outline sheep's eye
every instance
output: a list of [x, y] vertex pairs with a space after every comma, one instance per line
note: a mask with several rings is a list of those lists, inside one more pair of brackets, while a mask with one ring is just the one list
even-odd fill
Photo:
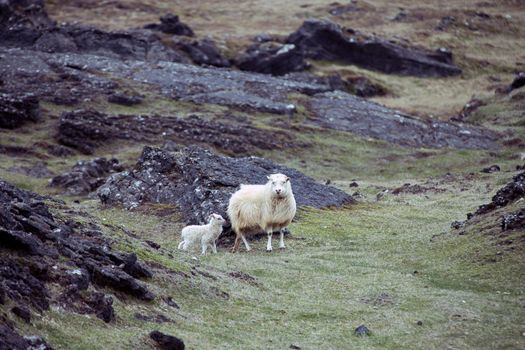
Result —
[[274, 181], [272, 181], [272, 185], [276, 185], [276, 182]]

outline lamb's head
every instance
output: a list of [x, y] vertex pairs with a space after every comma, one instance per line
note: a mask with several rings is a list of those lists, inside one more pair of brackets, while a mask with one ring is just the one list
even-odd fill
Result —
[[210, 224], [224, 226], [224, 225], [226, 221], [221, 215], [214, 213], [209, 216], [209, 222]]
[[273, 196], [275, 196], [279, 198], [283, 198], [287, 196], [292, 192], [290, 178], [283, 174], [272, 174], [267, 176], [268, 180], [267, 186], [271, 187], [271, 192]]

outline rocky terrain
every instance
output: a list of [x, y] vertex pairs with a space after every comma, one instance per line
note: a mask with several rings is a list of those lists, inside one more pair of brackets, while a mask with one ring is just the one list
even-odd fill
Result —
[[[201, 349], [420, 348], [423, 340], [428, 348], [521, 348], [525, 346], [523, 279], [525, 242], [525, 62], [523, 36], [524, 7], [519, 1], [485, 2], [448, 0], [440, 4], [422, 4], [416, 1], [286, 2], [235, 3], [231, 1], [110, 1], [0, 0], [0, 349]], [[230, 254], [232, 232], [227, 224], [219, 241], [219, 254], [203, 256], [177, 250], [181, 227], [205, 222], [211, 212], [226, 216], [228, 198], [243, 183], [265, 183], [267, 175], [278, 171], [290, 176], [299, 211], [286, 236], [287, 250], [266, 254], [264, 243], [253, 236], [254, 252]]]

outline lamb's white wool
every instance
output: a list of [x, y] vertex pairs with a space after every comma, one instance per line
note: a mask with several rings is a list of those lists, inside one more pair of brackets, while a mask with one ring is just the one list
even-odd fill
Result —
[[225, 220], [220, 214], [211, 214], [210, 217], [209, 223], [205, 225], [193, 225], [187, 226], [182, 229], [181, 236], [182, 239], [178, 246], [178, 249], [186, 250], [195, 243], [200, 242], [202, 250], [201, 254], [205, 256], [208, 246], [211, 247], [214, 253], [217, 253], [216, 244], [216, 240], [221, 233]]
[[272, 233], [275, 231], [280, 231], [280, 239], [279, 248], [284, 249], [284, 230], [290, 223], [294, 217], [296, 212], [296, 202], [293, 194], [289, 177], [282, 174], [273, 174], [268, 177], [268, 182], [264, 185], [241, 185], [240, 189], [232, 195], [229, 202], [228, 213], [233, 229], [236, 234], [236, 238], [233, 251], [237, 251], [241, 238], [248, 251], [251, 249], [244, 235], [259, 233], [263, 231], [268, 234], [267, 251], [272, 251]]

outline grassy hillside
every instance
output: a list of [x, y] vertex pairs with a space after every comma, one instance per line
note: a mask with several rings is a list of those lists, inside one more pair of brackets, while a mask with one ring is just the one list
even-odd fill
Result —
[[[148, 333], [155, 329], [184, 339], [187, 349], [290, 349], [380, 349], [525, 349], [525, 231], [521, 229], [502, 234], [499, 224], [503, 214], [525, 207], [523, 199], [475, 220], [460, 233], [449, 225], [490, 200], [492, 196], [516, 174], [516, 166], [525, 164], [525, 87], [506, 95], [493, 92], [510, 82], [514, 71], [525, 67], [523, 32], [525, 9], [519, 1], [501, 1], [499, 6], [480, 5], [478, 1], [449, 0], [438, 4], [422, 4], [416, 1], [385, 1], [375, 0], [352, 2], [358, 8], [338, 17], [330, 16], [328, 2], [222, 1], [84, 1], [47, 1], [50, 15], [58, 21], [75, 21], [120, 30], [153, 22], [166, 12], [176, 12], [195, 29], [199, 38], [209, 34], [227, 54], [240, 51], [253, 35], [268, 31], [285, 36], [310, 17], [327, 18], [356, 29], [435, 48], [441, 46], [451, 47], [464, 74], [454, 78], [428, 79], [387, 75], [351, 66], [314, 62], [313, 74], [361, 75], [387, 88], [389, 94], [374, 101], [426, 118], [450, 119], [474, 96], [482, 103], [462, 121], [499, 131], [501, 148], [494, 151], [408, 148], [361, 137], [351, 133], [302, 125], [310, 112], [302, 104], [293, 118], [215, 105], [176, 101], [134, 81], [119, 81], [120, 89], [145, 96], [145, 103], [132, 107], [117, 106], [100, 97], [70, 107], [42, 102], [42, 122], [0, 132], [0, 177], [18, 187], [63, 200], [73, 221], [98, 223], [116, 250], [135, 253], [155, 274], [144, 282], [157, 297], [153, 302], [142, 302], [108, 288], [103, 292], [113, 296], [116, 319], [108, 324], [92, 315], [82, 315], [66, 310], [55, 295], [50, 310], [36, 316], [28, 325], [8, 312], [13, 305], [9, 300], [0, 309], [23, 334], [40, 334], [56, 349], [154, 349]], [[20, 173], [19, 168], [42, 164], [55, 176], [68, 170], [79, 160], [114, 156], [128, 167], [135, 164], [145, 144], [122, 140], [99, 147], [93, 155], [52, 156], [34, 144], [59, 145], [55, 138], [60, 113], [86, 107], [109, 114], [197, 116], [227, 123], [235, 118], [248, 120], [254, 127], [266, 130], [284, 130], [308, 147], [270, 151], [261, 149], [257, 154], [302, 171], [322, 183], [328, 182], [355, 197], [358, 203], [339, 209], [302, 208], [291, 226], [286, 251], [265, 252], [266, 239], [254, 240], [254, 251], [232, 254], [228, 245], [219, 246], [219, 254], [201, 257], [198, 251], [184, 252], [177, 250], [182, 222], [176, 207], [164, 204], [149, 204], [132, 211], [104, 206], [94, 197], [65, 197], [59, 189], [48, 187], [50, 175], [39, 178]], [[458, 19], [448, 31], [435, 31], [440, 19], [453, 13]], [[371, 330], [371, 336], [357, 337], [353, 330], [363, 323]], [[488, 174], [479, 171], [495, 163], [502, 171]], [[61, 215], [60, 204], [47, 200], [54, 214]], [[392, 21], [402, 7], [407, 14], [406, 20]], [[488, 17], [471, 12], [478, 6]]]

